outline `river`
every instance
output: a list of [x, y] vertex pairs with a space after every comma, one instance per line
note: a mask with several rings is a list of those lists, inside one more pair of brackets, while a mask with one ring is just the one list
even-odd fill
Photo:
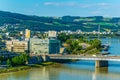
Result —
[[[94, 64], [95, 66], [95, 62], [93, 61], [76, 61], [78, 62], [74, 62], [58, 65], [54, 66], [50, 66], [39, 68], [27, 70], [16, 72], [12, 72], [8, 73], [0, 74], [0, 80], [120, 80], [120, 62], [113, 62], [109, 61], [109, 67], [107, 68], [95, 69]], [[109, 51], [111, 54], [109, 55], [120, 55], [120, 39], [114, 38], [105, 38], [107, 39], [102, 39], [102, 43], [109, 43], [110, 45]]]

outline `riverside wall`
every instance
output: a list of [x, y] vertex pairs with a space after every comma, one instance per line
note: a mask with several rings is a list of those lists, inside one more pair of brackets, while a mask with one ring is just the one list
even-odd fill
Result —
[[43, 62], [47, 62], [50, 61], [50, 60], [49, 56], [45, 55], [41, 55], [37, 56], [30, 56], [29, 61], [28, 59], [28, 64], [39, 64]]

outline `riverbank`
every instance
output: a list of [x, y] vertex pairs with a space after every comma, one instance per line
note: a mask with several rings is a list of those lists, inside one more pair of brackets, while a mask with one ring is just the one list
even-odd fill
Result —
[[19, 71], [24, 70], [35, 68], [38, 68], [46, 66], [55, 65], [56, 65], [60, 63], [50, 62], [44, 62], [40, 64], [34, 64], [21, 66], [15, 67], [1, 68], [0, 71], [0, 75], [2, 73], [15, 72]]

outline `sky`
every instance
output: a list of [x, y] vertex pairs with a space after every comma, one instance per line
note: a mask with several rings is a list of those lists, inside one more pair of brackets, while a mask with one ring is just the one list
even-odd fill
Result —
[[64, 16], [68, 15], [73, 16], [81, 16], [85, 17], [90, 16], [96, 16], [113, 17], [120, 17], [120, 0], [0, 0], [0, 10], [3, 11], [7, 11], [16, 13], [20, 13], [29, 15], [46, 16]]

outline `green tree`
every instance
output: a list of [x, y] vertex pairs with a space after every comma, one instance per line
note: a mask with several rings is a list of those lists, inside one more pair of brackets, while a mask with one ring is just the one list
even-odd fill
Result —
[[92, 46], [95, 48], [100, 49], [101, 47], [101, 41], [97, 39], [94, 39], [92, 43]]
[[12, 66], [11, 62], [8, 58], [7, 62], [7, 66], [10, 67]]
[[12, 58], [12, 66], [16, 66], [25, 65], [28, 60], [28, 55], [26, 54], [22, 54], [19, 56], [15, 56], [17, 57]]
[[4, 58], [3, 56], [0, 56], [0, 64], [1, 64]]
[[70, 45], [67, 47], [67, 51], [70, 53], [75, 54], [79, 54], [81, 49], [82, 49], [82, 46], [78, 44], [81, 43], [77, 40], [75, 40], [69, 39], [71, 40], [67, 40], [66, 43]]
[[64, 33], [62, 33], [58, 35], [58, 39], [63, 43], [67, 40], [67, 35]]

